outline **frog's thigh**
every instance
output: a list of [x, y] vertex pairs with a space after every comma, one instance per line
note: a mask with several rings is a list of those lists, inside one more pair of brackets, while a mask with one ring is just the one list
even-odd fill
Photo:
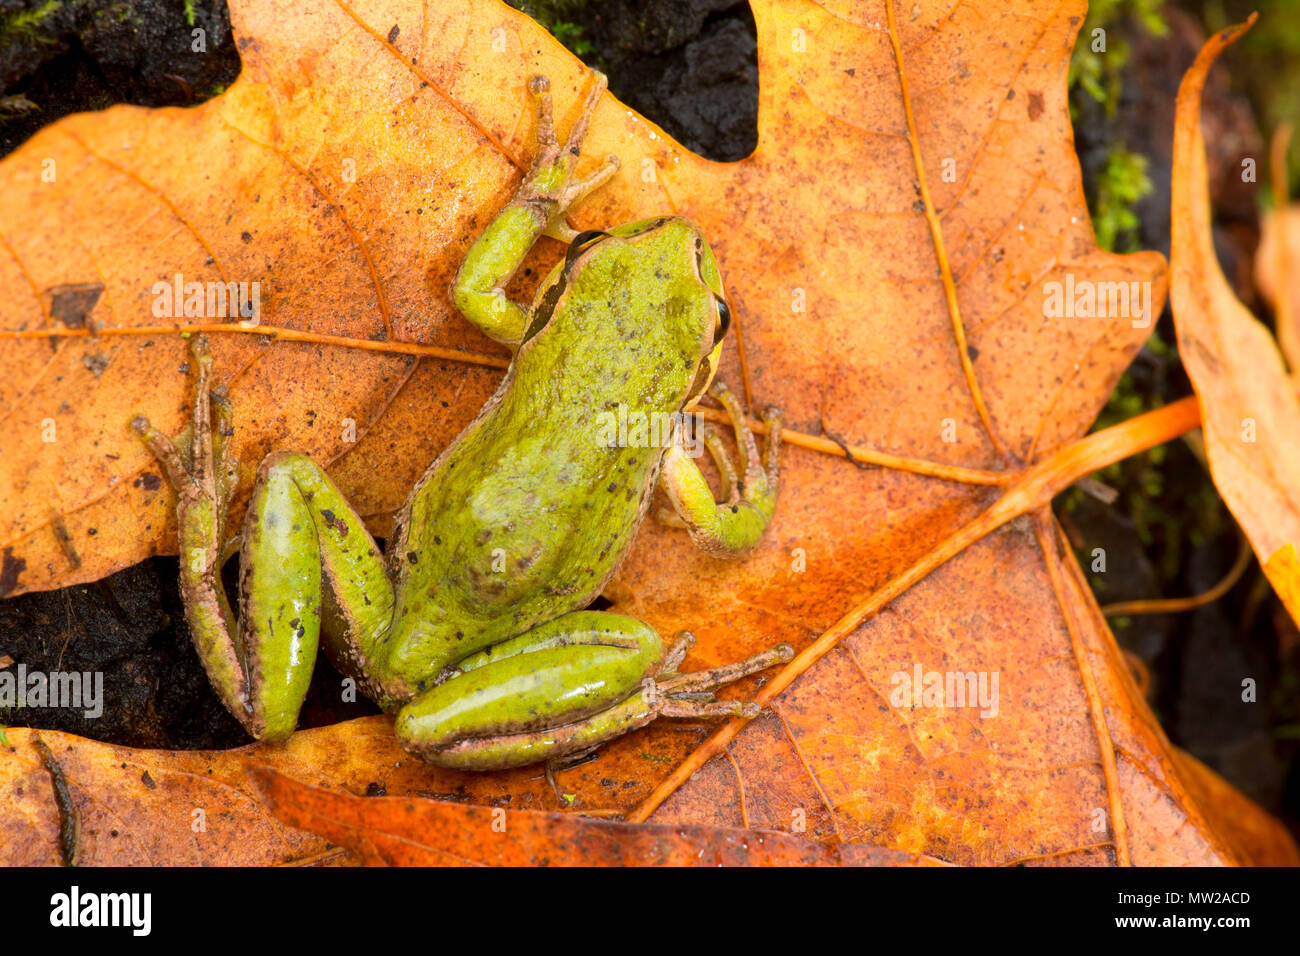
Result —
[[[287, 709], [290, 693], [295, 698], [289, 731], [310, 680], [318, 631], [332, 660], [345, 674], [356, 677], [379, 694], [379, 682], [366, 672], [366, 662], [376, 660], [376, 644], [389, 626], [394, 599], [381, 557], [363, 522], [319, 466], [305, 454], [275, 451], [263, 460], [244, 526], [241, 553], [241, 624], [247, 632], [245, 647], [254, 650], [265, 678], [263, 692], [285, 698], [279, 709]], [[298, 633], [272, 635], [280, 617]], [[295, 606], [295, 601], [303, 607], [287, 616], [279, 608]]]
[[663, 658], [663, 645], [655, 629], [634, 618], [598, 611], [578, 611], [560, 617], [520, 636], [466, 658], [448, 672], [452, 675], [414, 698], [397, 716], [396, 732], [406, 748], [440, 766], [484, 770], [526, 765], [586, 749], [653, 719], [638, 689]]

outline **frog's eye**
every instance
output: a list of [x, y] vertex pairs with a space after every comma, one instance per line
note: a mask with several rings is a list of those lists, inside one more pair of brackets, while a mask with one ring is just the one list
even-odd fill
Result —
[[731, 322], [731, 313], [725, 299], [720, 296], [715, 296], [718, 309], [718, 318], [714, 334], [714, 345], [716, 346], [725, 336], [729, 330]]
[[609, 236], [607, 232], [599, 230], [587, 230], [577, 235], [572, 241], [566, 256], [565, 265], [567, 269], [580, 254], [592, 245], [600, 240]]

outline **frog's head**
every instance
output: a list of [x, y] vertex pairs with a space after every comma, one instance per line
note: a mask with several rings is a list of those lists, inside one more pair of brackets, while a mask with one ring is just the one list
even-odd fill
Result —
[[638, 221], [611, 229], [608, 233], [584, 234], [573, 243], [574, 248], [583, 248], [583, 236], [590, 236], [589, 243], [607, 237], [618, 237], [631, 246], [640, 247], [657, 268], [639, 270], [639, 281], [661, 287], [640, 289], [641, 301], [658, 301], [675, 303], [667, 317], [695, 353], [697, 372], [685, 398], [684, 410], [692, 410], [709, 387], [718, 369], [724, 340], [731, 324], [731, 313], [715, 258], [710, 246], [694, 223], [683, 217], [675, 216]]

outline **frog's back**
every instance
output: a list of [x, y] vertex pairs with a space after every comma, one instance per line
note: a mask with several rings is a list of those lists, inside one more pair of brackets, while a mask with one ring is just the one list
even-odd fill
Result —
[[[647, 294], [630, 287], [614, 270], [585, 270], [574, 281], [591, 287], [556, 311], [545, 328], [526, 341], [493, 400], [426, 473], [413, 494], [394, 562], [408, 561], [404, 586], [399, 590], [391, 654], [397, 670], [437, 670], [460, 657], [588, 604], [601, 590], [627, 552], [650, 499], [668, 436], [665, 425], [680, 408], [697, 372], [699, 345], [677, 327], [648, 328], [634, 296]], [[684, 300], [695, 288], [659, 282], [664, 302], [650, 304], [656, 312], [708, 307]]]

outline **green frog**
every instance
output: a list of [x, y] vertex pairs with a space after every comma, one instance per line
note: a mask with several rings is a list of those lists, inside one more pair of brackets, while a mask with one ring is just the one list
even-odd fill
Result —
[[[778, 488], [779, 412], [767, 410], [767, 455], [762, 463], [738, 400], [714, 377], [731, 317], [714, 255], [694, 223], [674, 215], [576, 235], [563, 219], [569, 206], [612, 177], [619, 164], [614, 155], [586, 179], [574, 175], [580, 146], [605, 81], [599, 74], [564, 145], [555, 138], [548, 80], [534, 76], [529, 85], [537, 105], [538, 154], [515, 194], [470, 248], [454, 282], [452, 300], [469, 321], [514, 352], [499, 388], [472, 422], [428, 467], [398, 514], [386, 558], [324, 470], [304, 454], [275, 450], [262, 461], [240, 535], [226, 542], [226, 509], [237, 482], [237, 465], [226, 448], [233, 431], [229, 395], [211, 384], [212, 359], [202, 337], [191, 343], [198, 375], [191, 435], [179, 447], [140, 416], [132, 424], [162, 465], [177, 494], [182, 593], [194, 644], [223, 703], [256, 739], [282, 740], [293, 732], [320, 645], [339, 669], [395, 718], [395, 732], [406, 749], [440, 766], [478, 771], [571, 759], [659, 717], [756, 716], [755, 702], [714, 698], [714, 689], [793, 657], [787, 644], [732, 664], [695, 672], [677, 672], [694, 639], [684, 630], [667, 649], [653, 627], [630, 616], [584, 609], [598, 596], [627, 553], [659, 484], [675, 508], [666, 516], [712, 556], [739, 556], [757, 546], [774, 514]], [[719, 504], [685, 444], [681, 422], [707, 391], [723, 404], [735, 429], [741, 461], [739, 478], [716, 432], [704, 435], [725, 487]], [[530, 308], [511, 301], [503, 290], [542, 234], [569, 242], [567, 255], [541, 283]], [[649, 447], [607, 440], [594, 423], [612, 414], [678, 417], [669, 439]], [[220, 568], [237, 546], [241, 557], [237, 619], [220, 580]]]

